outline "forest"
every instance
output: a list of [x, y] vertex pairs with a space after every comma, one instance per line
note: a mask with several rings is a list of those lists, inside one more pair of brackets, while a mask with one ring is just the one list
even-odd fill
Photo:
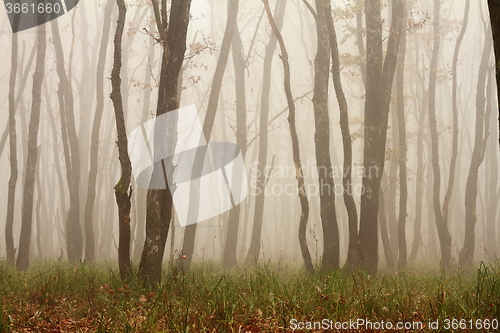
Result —
[[499, 173], [500, 7], [495, 1], [431, 0], [6, 0], [0, 8], [0, 37], [5, 47], [0, 59], [0, 180], [4, 191], [0, 191], [0, 332], [106, 332], [409, 331], [498, 331], [500, 316], [500, 177]]

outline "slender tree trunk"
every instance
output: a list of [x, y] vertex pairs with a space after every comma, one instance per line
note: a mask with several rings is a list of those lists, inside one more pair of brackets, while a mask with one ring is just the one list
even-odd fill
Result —
[[323, 268], [327, 270], [339, 268], [339, 234], [336, 216], [335, 201], [335, 187], [332, 175], [332, 167], [330, 155], [330, 127], [328, 103], [328, 88], [330, 57], [330, 46], [326, 15], [324, 10], [326, 0], [316, 0], [317, 53], [315, 58], [314, 93], [313, 100], [315, 124], [315, 133], [314, 138], [315, 144], [316, 162], [318, 173], [318, 179], [320, 195], [320, 214], [323, 231], [323, 251], [322, 264]]
[[[407, 259], [406, 230], [407, 203], [408, 197], [407, 168], [406, 162], [407, 158], [406, 125], [404, 94], [404, 72], [406, 48], [406, 36], [404, 32], [401, 37], [401, 41], [398, 59], [396, 84], [397, 96], [397, 113], [399, 137], [399, 174], [400, 194], [398, 224], [398, 246], [399, 250], [398, 255], [398, 269], [402, 270], [406, 267]], [[403, 0], [403, 11], [405, 15], [403, 19], [402, 31], [406, 30], [406, 2]]]
[[[256, 188], [257, 194], [255, 198], [255, 203], [254, 218], [250, 243], [245, 261], [248, 264], [255, 263], [259, 257], [261, 245], [261, 237], [263, 220], [263, 216], [265, 200], [265, 192], [266, 180], [265, 169], [267, 162], [268, 128], [268, 123], [271, 81], [272, 61], [276, 47], [277, 39], [275, 35], [271, 35], [268, 43], [265, 49], [263, 71], [262, 93], [260, 103], [259, 140], [258, 165], [257, 163], [258, 173]], [[275, 23], [279, 31], [283, 24], [286, 2], [280, 1], [275, 9]]]
[[130, 255], [130, 218], [131, 200], [130, 200], [132, 189], [130, 184], [131, 180], [131, 164], [127, 149], [128, 149], [124, 111], [122, 100], [120, 71], [122, 67], [122, 38], [124, 30], [127, 9], [124, 0], [117, 0], [118, 12], [117, 26], [114, 41], [114, 58], [111, 76], [112, 91], [110, 97], [114, 105], [117, 134], [117, 142], [121, 172], [121, 176], [114, 188], [116, 201], [118, 208], [119, 228], [118, 260], [121, 280], [125, 280], [131, 272]]
[[[191, 5], [191, 0], [173, 0], [170, 9], [169, 25], [167, 22], [167, 12], [166, 1], [162, 1], [162, 6], [160, 10], [157, 0], [152, 0], [156, 21], [163, 46], [163, 51], [156, 117], [165, 113], [179, 108], [179, 75], [186, 49], [186, 38], [189, 21], [189, 13]], [[167, 189], [149, 189], [147, 195], [146, 226], [146, 235], [139, 268], [139, 275], [144, 284], [153, 286], [161, 281], [162, 261], [172, 215], [172, 193]], [[165, 132], [165, 142], [175, 142], [176, 129]], [[155, 163], [155, 168], [159, 167], [159, 163]]]
[[63, 131], [62, 139], [66, 141], [65, 157], [67, 173], [70, 200], [70, 204], [67, 216], [66, 228], [67, 232], [66, 236], [68, 258], [70, 262], [75, 262], [81, 259], [83, 246], [82, 234], [80, 226], [80, 195], [79, 191], [80, 177], [80, 151], [74, 116], [74, 111], [73, 94], [71, 82], [66, 73], [65, 66], [64, 55], [57, 20], [52, 20], [51, 23], [56, 59], [56, 67], [59, 80], [58, 95], [61, 118], [62, 131]]
[[[498, 188], [499, 165], [498, 160], [498, 146], [495, 140], [489, 140], [488, 144], [489, 146], [489, 153], [486, 155], [489, 160], [488, 166], [489, 172], [488, 190], [487, 213], [486, 221], [487, 225], [486, 230], [486, 247], [488, 254], [490, 260], [495, 260], [499, 254], [496, 249], [497, 241], [496, 233], [497, 234], [496, 218], [498, 209], [499, 196], [497, 192]], [[491, 112], [490, 116], [489, 129], [491, 137], [496, 137], [498, 130], [495, 119], [497, 115], [493, 112]], [[494, 103], [492, 100], [490, 106]]]
[[291, 89], [290, 67], [288, 59], [288, 55], [283, 38], [277, 25], [273, 17], [267, 0], [263, 0], [269, 21], [274, 34], [280, 46], [281, 54], [280, 58], [282, 59], [284, 71], [284, 86], [289, 112], [288, 120], [290, 131], [292, 147], [292, 156], [295, 166], [298, 189], [298, 194], [301, 206], [301, 215], [299, 223], [299, 243], [307, 272], [314, 273], [314, 268], [307, 244], [306, 235], [307, 224], [309, 213], [309, 205], [306, 190], [304, 184], [304, 177], [302, 172], [302, 168], [300, 156], [300, 147], [296, 127], [295, 116], [296, 112], [295, 105]]
[[464, 16], [461, 30], [456, 42], [452, 63], [452, 108], [453, 122], [452, 147], [449, 176], [448, 183], [448, 187], [444, 199], [442, 207], [442, 218], [443, 224], [448, 225], [449, 215], [449, 208], [453, 192], [457, 159], [458, 155], [458, 137], [459, 133], [458, 124], [458, 117], [457, 96], [458, 92], [457, 83], [457, 66], [459, 51], [468, 23], [468, 16], [470, 4], [470, 0], [467, 0], [465, 5]]
[[361, 197], [360, 226], [359, 232], [360, 254], [361, 263], [366, 270], [372, 274], [376, 273], [378, 262], [378, 242], [377, 233], [378, 197], [381, 178], [383, 174], [385, 155], [385, 148], [387, 136], [387, 127], [392, 83], [396, 65], [403, 17], [402, 0], [393, 0], [391, 32], [388, 42], [385, 60], [382, 68], [382, 26], [380, 0], [366, 0], [365, 4], [367, 35], [367, 66], [365, 112], [364, 147], [364, 169], [363, 184], [364, 192]]
[[387, 219], [386, 209], [385, 198], [382, 186], [379, 189], [379, 209], [378, 216], [380, 223], [380, 231], [383, 249], [384, 251], [384, 256], [386, 263], [387, 268], [389, 271], [393, 271], [395, 267], [395, 263], [396, 259], [394, 257], [391, 246], [389, 238], [388, 226]]
[[[15, 193], [18, 175], [17, 147], [16, 121], [15, 116], [16, 112], [15, 99], [16, 80], [17, 76], [18, 59], [18, 34], [13, 32], [12, 39], [11, 68], [9, 82], [9, 93], [8, 97], [9, 101], [9, 120], [8, 127], [10, 151], [9, 159], [11, 172], [8, 187], [7, 215], [6, 218], [5, 237], [6, 243], [7, 261], [9, 265], [14, 265], [15, 261], [15, 251], [13, 237], [13, 228], [15, 204]], [[20, 13], [19, 15], [15, 15], [14, 20], [13, 30], [16, 31], [20, 21]]]
[[429, 121], [431, 137], [432, 159], [432, 164], [434, 180], [433, 185], [433, 205], [436, 225], [438, 233], [441, 249], [441, 258], [442, 264], [446, 267], [450, 266], [451, 254], [451, 236], [449, 232], [447, 223], [443, 219], [440, 201], [440, 197], [441, 177], [439, 161], [439, 147], [436, 110], [436, 86], [437, 70], [440, 42], [440, 0], [434, 0], [434, 42], [430, 67], [429, 90]]
[[33, 214], [33, 200], [36, 171], [36, 165], [38, 153], [37, 139], [40, 119], [41, 99], [41, 89], [43, 80], [46, 49], [46, 37], [45, 26], [40, 26], [37, 28], [37, 36], [36, 40], [37, 46], [37, 50], [35, 71], [33, 76], [32, 97], [32, 103], [28, 137], [26, 169], [23, 198], [20, 239], [19, 244], [19, 250], [16, 265], [19, 270], [27, 270], [29, 263], [29, 254]]
[[[325, 4], [326, 21], [328, 29], [330, 44], [332, 63], [332, 79], [339, 107], [340, 115], [340, 124], [342, 136], [344, 157], [343, 174], [343, 196], [348, 216], [349, 240], [347, 259], [346, 265], [348, 270], [356, 268], [359, 264], [358, 227], [358, 217], [356, 205], [353, 197], [352, 174], [352, 142], [349, 124], [349, 115], [347, 103], [342, 86], [340, 68], [340, 63], [337, 39], [335, 28], [332, 15], [331, 5], [328, 0]], [[358, 38], [360, 50], [364, 53], [364, 48], [362, 38]]]
[[[243, 45], [241, 39], [240, 33], [236, 24], [233, 36], [232, 49], [232, 54], [235, 73], [236, 105], [236, 143], [240, 148], [244, 159], [247, 150], [246, 119], [245, 72], [246, 65], [243, 53]], [[228, 225], [223, 256], [223, 265], [228, 268], [236, 266], [237, 262], [237, 245], [241, 203], [229, 211]]]
[[85, 209], [84, 216], [85, 240], [85, 259], [92, 262], [95, 258], [95, 242], [93, 226], [94, 207], [96, 195], [96, 186], [98, 166], [99, 142], [99, 134], [101, 127], [101, 123], [104, 107], [104, 71], [106, 63], [107, 51], [107, 47], [109, 39], [111, 20], [111, 16], [113, 9], [113, 1], [107, 1], [104, 13], [102, 33], [96, 71], [96, 106], [92, 130], [90, 148], [89, 174]]
[[409, 261], [415, 261], [417, 257], [422, 238], [421, 231], [423, 204], [424, 164], [423, 159], [424, 137], [425, 116], [427, 112], [425, 108], [428, 104], [427, 102], [428, 96], [424, 81], [420, 73], [419, 50], [418, 39], [415, 33], [414, 36], [416, 55], [415, 61], [416, 65], [415, 72], [418, 79], [416, 83], [416, 87], [415, 91], [418, 92], [418, 85], [420, 85], [423, 98], [420, 103], [421, 107], [419, 107], [418, 115], [417, 150], [417, 165], [415, 193], [415, 210], [414, 233], [411, 251]]
[[475, 227], [477, 219], [476, 212], [476, 205], [478, 190], [478, 172], [484, 158], [486, 147], [487, 138], [488, 134], [485, 134], [485, 129], [488, 117], [485, 117], [485, 103], [486, 99], [485, 92], [485, 83], [488, 73], [489, 62], [492, 46], [491, 40], [486, 36], [485, 44], [478, 72], [478, 79], [476, 97], [476, 112], [475, 139], [470, 168], [466, 184], [465, 197], [465, 237], [463, 247], [460, 252], [459, 261], [459, 266], [465, 268], [472, 265], [475, 248]]
[[[217, 63], [211, 88], [210, 97], [208, 103], [206, 115], [204, 120], [203, 129], [204, 137], [207, 144], [210, 140], [211, 134], [215, 120], [216, 113], [218, 106], [220, 92], [225, 71], [229, 55], [230, 47], [233, 39], [233, 35], [236, 27], [236, 21], [239, 4], [239, 0], [233, 0], [228, 2], [228, 19], [226, 23], [226, 27], [222, 43], [220, 56]], [[181, 250], [183, 271], [188, 269], [192, 260], [194, 253], [194, 248], [196, 232], [196, 223], [186, 226], [184, 236], [183, 245]], [[200, 150], [195, 159], [194, 163], [192, 179], [197, 179], [201, 172], [201, 166], [206, 155]], [[200, 198], [195, 197], [191, 199], [189, 210], [190, 216], [188, 220], [197, 221], [199, 209], [198, 205]], [[195, 190], [191, 192], [197, 196], [200, 194]]]

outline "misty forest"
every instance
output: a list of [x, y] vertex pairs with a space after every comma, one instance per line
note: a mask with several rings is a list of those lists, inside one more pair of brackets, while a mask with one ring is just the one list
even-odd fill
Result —
[[[496, 1], [458, 0], [80, 0], [63, 15], [50, 20], [33, 14], [45, 23], [15, 32], [23, 23], [21, 16], [33, 7], [22, 3], [35, 3], [55, 10], [61, 1], [31, 0], [6, 1], [0, 8], [1, 65], [0, 69], [0, 205], [0, 332], [154, 332], [348, 331], [445, 331], [451, 329], [497, 331], [500, 318], [500, 165], [498, 89], [500, 50], [500, 5]], [[358, 321], [356, 328], [341, 325], [351, 320]]]

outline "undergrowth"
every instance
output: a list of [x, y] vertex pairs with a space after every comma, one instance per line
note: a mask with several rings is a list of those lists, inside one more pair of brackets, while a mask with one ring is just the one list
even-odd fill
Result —
[[[307, 326], [325, 319], [335, 322], [346, 322], [361, 319], [377, 322], [423, 322], [423, 330], [414, 329], [405, 331], [446, 331], [443, 324], [448, 320], [465, 320], [473, 326], [479, 321], [500, 319], [500, 263], [481, 264], [475, 269], [465, 272], [438, 270], [409, 269], [401, 273], [380, 272], [375, 278], [357, 270], [349, 274], [338, 272], [308, 274], [302, 269], [289, 265], [266, 264], [251, 268], [243, 268], [225, 271], [218, 264], [210, 262], [194, 264], [189, 272], [181, 274], [174, 268], [166, 266], [162, 283], [153, 290], [143, 288], [137, 279], [124, 283], [120, 280], [117, 269], [104, 264], [84, 264], [72, 265], [60, 262], [43, 261], [33, 264], [27, 272], [19, 272], [0, 261], [0, 332], [228, 332], [289, 331], [296, 327], [312, 328]], [[438, 330], [429, 329], [429, 321], [440, 321]], [[370, 331], [367, 327], [355, 329], [350, 331]], [[491, 332], [497, 331], [490, 327]]]

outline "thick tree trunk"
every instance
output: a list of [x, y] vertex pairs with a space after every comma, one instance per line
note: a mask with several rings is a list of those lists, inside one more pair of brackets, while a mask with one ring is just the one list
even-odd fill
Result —
[[[186, 49], [186, 38], [189, 21], [189, 13], [191, 5], [191, 0], [173, 0], [170, 9], [169, 25], [167, 25], [167, 14], [166, 1], [162, 1], [162, 7], [160, 11], [157, 0], [152, 0], [155, 16], [163, 46], [163, 51], [156, 117], [165, 113], [179, 108], [179, 91], [178, 80]], [[139, 275], [144, 284], [153, 286], [161, 281], [162, 261], [172, 215], [172, 194], [168, 189], [149, 189], [147, 196], [146, 227], [146, 235], [139, 268]], [[176, 129], [165, 134], [165, 142], [175, 142]]]
[[485, 88], [485, 83], [488, 73], [489, 62], [492, 46], [491, 40], [486, 36], [485, 44], [478, 72], [478, 79], [476, 95], [476, 112], [475, 135], [474, 145], [469, 173], [466, 184], [465, 197], [465, 237], [463, 247], [460, 252], [459, 261], [459, 265], [464, 268], [472, 265], [475, 247], [475, 227], [477, 218], [476, 213], [476, 205], [478, 190], [478, 172], [484, 158], [486, 147], [487, 138], [488, 134], [485, 134], [485, 129], [486, 123], [488, 117], [485, 117], [485, 103], [486, 99]]
[[[244, 159], [247, 150], [246, 119], [245, 72], [246, 65], [243, 53], [243, 46], [240, 33], [236, 24], [232, 45], [232, 53], [235, 75], [236, 103], [236, 143], [240, 148]], [[223, 256], [223, 265], [227, 268], [236, 266], [237, 262], [237, 243], [239, 226], [241, 203], [229, 211], [228, 225]]]
[[288, 120], [290, 131], [292, 147], [292, 156], [295, 166], [298, 189], [298, 194], [301, 206], [301, 215], [299, 223], [299, 243], [307, 272], [314, 273], [314, 268], [307, 244], [306, 235], [307, 224], [309, 213], [309, 205], [307, 195], [304, 184], [304, 177], [302, 172], [302, 168], [300, 156], [300, 147], [296, 127], [295, 116], [296, 112], [295, 103], [292, 95], [291, 86], [291, 80], [290, 67], [288, 59], [288, 55], [283, 38], [277, 25], [272, 16], [270, 8], [267, 0], [263, 0], [269, 21], [274, 34], [280, 46], [284, 72], [284, 86], [289, 112]]
[[122, 40], [127, 10], [124, 0], [117, 0], [118, 12], [117, 26], [114, 41], [114, 58], [111, 76], [112, 91], [110, 96], [114, 106], [117, 134], [117, 142], [119, 158], [121, 169], [121, 176], [114, 188], [116, 201], [118, 207], [119, 227], [118, 261], [119, 265], [120, 276], [122, 280], [126, 280], [131, 272], [130, 255], [130, 216], [131, 202], [130, 198], [132, 190], [130, 183], [131, 181], [131, 164], [128, 152], [128, 147], [124, 111], [122, 100], [120, 71], [122, 67]]
[[441, 175], [439, 161], [439, 147], [436, 110], [436, 86], [437, 70], [440, 42], [440, 0], [434, 0], [434, 42], [430, 66], [429, 89], [429, 120], [431, 139], [432, 159], [431, 163], [432, 165], [434, 181], [433, 184], [433, 205], [436, 225], [440, 242], [441, 252], [441, 260], [444, 267], [449, 267], [451, 258], [451, 236], [449, 232], [447, 223], [443, 219], [440, 200]]
[[40, 119], [41, 99], [41, 90], [44, 74], [44, 68], [46, 49], [46, 37], [45, 26], [39, 26], [37, 29], [37, 36], [36, 40], [37, 46], [37, 50], [35, 71], [33, 76], [32, 97], [32, 103], [28, 137], [26, 169], [23, 198], [20, 239], [19, 244], [19, 250], [16, 265], [19, 270], [27, 270], [29, 263], [29, 254], [31, 235], [33, 212], [33, 199], [38, 151], [37, 140]]
[[[260, 253], [264, 206], [265, 202], [265, 192], [266, 180], [265, 169], [267, 162], [268, 128], [269, 105], [271, 84], [271, 79], [272, 61], [276, 47], [277, 39], [275, 35], [271, 35], [268, 43], [265, 49], [263, 71], [262, 93], [260, 102], [259, 141], [259, 145], [258, 162], [257, 166], [258, 172], [256, 187], [257, 194], [255, 198], [255, 203], [254, 218], [250, 242], [245, 261], [248, 264], [256, 262]], [[278, 7], [275, 9], [276, 25], [279, 31], [283, 24], [286, 2], [279, 2]]]
[[361, 263], [366, 270], [372, 274], [376, 273], [378, 262], [378, 242], [377, 233], [378, 197], [380, 182], [384, 169], [385, 149], [387, 134], [387, 128], [392, 82], [397, 61], [403, 14], [402, 5], [404, 0], [393, 0], [391, 32], [388, 42], [386, 57], [382, 69], [382, 23], [380, 5], [380, 0], [366, 0], [365, 4], [367, 35], [367, 68], [365, 108], [364, 151], [364, 166], [363, 186], [364, 192], [361, 197], [360, 226], [359, 232], [360, 254]]
[[96, 195], [96, 187], [98, 166], [99, 142], [99, 135], [101, 127], [101, 123], [104, 107], [104, 68], [105, 68], [111, 21], [111, 14], [113, 10], [113, 1], [108, 1], [105, 6], [102, 34], [96, 71], [96, 106], [92, 130], [90, 148], [89, 174], [87, 190], [87, 195], [84, 216], [85, 240], [85, 261], [93, 261], [95, 258], [94, 217], [94, 206]]

